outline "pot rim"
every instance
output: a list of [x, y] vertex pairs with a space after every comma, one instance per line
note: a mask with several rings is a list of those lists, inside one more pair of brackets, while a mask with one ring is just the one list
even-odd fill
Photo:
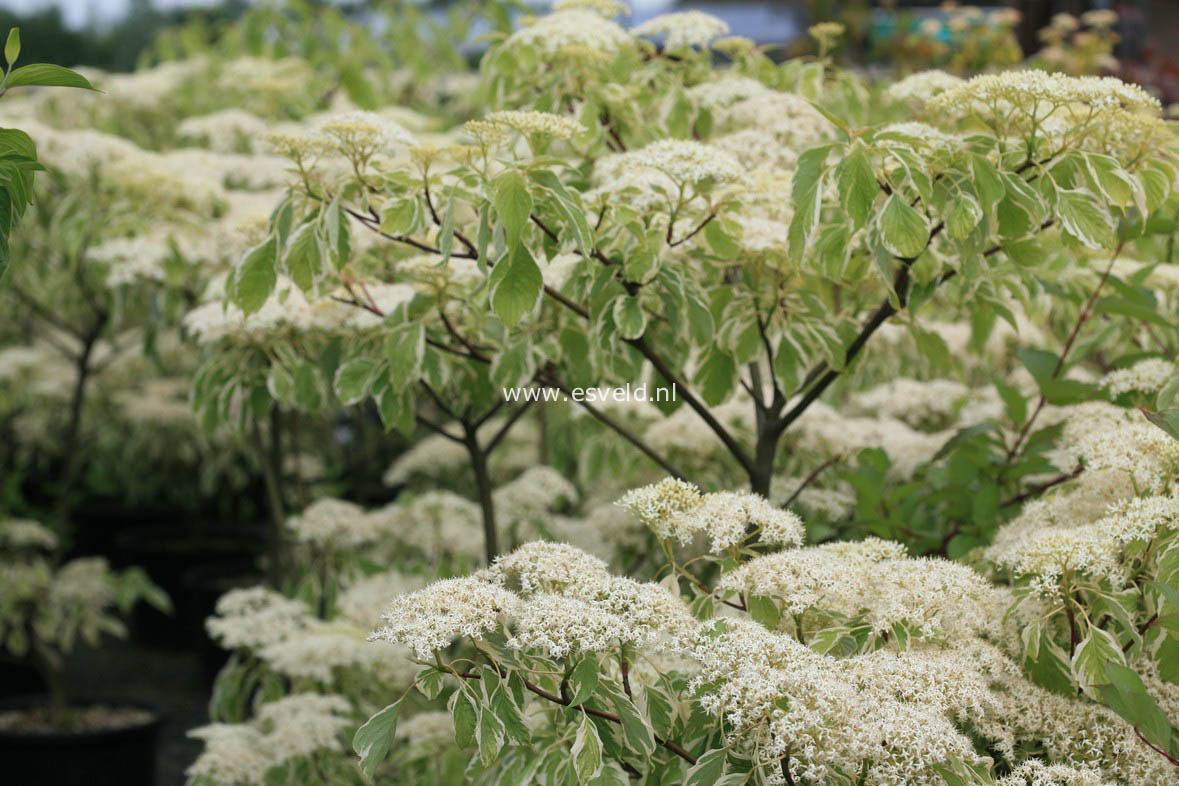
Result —
[[[75, 707], [103, 704], [116, 708], [139, 709], [150, 713], [150, 717], [146, 720], [122, 726], [90, 730], [64, 729], [45, 731], [30, 731], [15, 729], [0, 729], [0, 738], [27, 740], [88, 739], [157, 730], [168, 720], [168, 714], [157, 705], [136, 699], [99, 695], [72, 696], [67, 702], [67, 706]], [[25, 709], [44, 704], [48, 699], [47, 694], [28, 694], [0, 699], [0, 711]]]

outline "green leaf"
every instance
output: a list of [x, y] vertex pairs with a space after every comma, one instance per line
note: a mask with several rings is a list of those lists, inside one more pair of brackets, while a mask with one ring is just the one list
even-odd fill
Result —
[[1046, 351], [1028, 347], [1021, 347], [1016, 350], [1016, 355], [1037, 382], [1041, 383], [1054, 375], [1059, 359], [1057, 355]]
[[734, 387], [736, 379], [736, 363], [730, 355], [713, 347], [706, 354], [693, 380], [700, 386], [700, 394], [710, 406], [716, 406], [725, 400]]
[[525, 245], [519, 244], [505, 255], [494, 267], [490, 279], [492, 309], [508, 328], [513, 327], [536, 307], [543, 288], [542, 272]]
[[1067, 233], [1083, 245], [1092, 249], [1103, 249], [1112, 247], [1115, 241], [1115, 224], [1107, 209], [1097, 201], [1092, 194], [1079, 190], [1058, 189], [1057, 214], [1062, 226]]
[[642, 307], [638, 296], [623, 295], [614, 300], [613, 317], [620, 336], [625, 339], [636, 339], [643, 335], [647, 325], [647, 316]]
[[1143, 322], [1148, 322], [1170, 330], [1174, 329], [1174, 324], [1160, 314], [1154, 306], [1141, 303], [1125, 298], [1114, 296], [1108, 296], [1098, 300], [1094, 307], [1094, 313], [1107, 313], [1130, 317]]
[[533, 200], [524, 177], [517, 170], [508, 170], [494, 180], [494, 202], [497, 215], [504, 228], [509, 248], [515, 247], [519, 243], [521, 234], [529, 219], [533, 206]]
[[348, 263], [351, 253], [351, 245], [347, 215], [337, 198], [332, 201], [324, 212], [322, 218], [328, 249], [329, 256], [337, 270], [341, 269]]
[[895, 256], [902, 259], [914, 259], [921, 255], [929, 243], [930, 231], [927, 217], [912, 207], [895, 193], [890, 196], [880, 217], [881, 238], [886, 249]]
[[320, 408], [322, 401], [322, 396], [319, 384], [318, 375], [314, 366], [311, 362], [305, 362], [296, 370], [295, 379], [295, 402], [300, 409], [308, 413], [316, 413]]
[[1159, 647], [1157, 658], [1160, 678], [1173, 685], [1179, 685], [1179, 640], [1169, 635]]
[[553, 172], [546, 169], [534, 169], [529, 174], [530, 178], [549, 190], [555, 196], [554, 205], [565, 219], [567, 229], [572, 229], [579, 251], [588, 257], [594, 249], [594, 235], [584, 212], [573, 195]]
[[397, 326], [388, 335], [386, 341], [386, 357], [390, 360], [389, 374], [393, 388], [399, 392], [416, 382], [420, 375], [422, 363], [425, 353], [425, 332], [424, 325], [420, 323], [410, 323]]
[[494, 695], [491, 700], [491, 708], [503, 725], [506, 732], [506, 736], [518, 745], [528, 745], [531, 741], [531, 733], [517, 705], [513, 702], [509, 691], [501, 687]]
[[387, 757], [395, 735], [400, 699], [371, 716], [355, 733], [352, 743], [353, 749], [360, 757], [360, 767], [367, 777], [371, 778], [377, 768]]
[[942, 779], [946, 786], [994, 786], [995, 782], [986, 764], [978, 763], [966, 763], [956, 758], [951, 758], [946, 764], [935, 764], [932, 768]]
[[995, 166], [984, 156], [972, 153], [971, 162], [974, 178], [973, 182], [981, 204], [989, 213], [1000, 200], [1005, 196], [1006, 190], [998, 172]]
[[340, 65], [339, 76], [340, 84], [344, 89], [348, 96], [355, 105], [363, 109], [371, 110], [379, 106], [374, 90], [365, 77], [364, 68], [360, 62], [351, 62]]
[[518, 387], [527, 382], [532, 377], [535, 370], [535, 365], [532, 355], [532, 344], [526, 341], [519, 341], [511, 345], [496, 355], [491, 363], [490, 378], [495, 385], [502, 388], [513, 388]]
[[683, 786], [713, 786], [721, 778], [725, 771], [727, 756], [727, 749], [719, 748], [705, 752], [688, 771]]
[[573, 770], [579, 784], [585, 784], [597, 775], [602, 765], [602, 744], [595, 726], [589, 720], [588, 715], [583, 713], [572, 748]]
[[758, 595], [750, 595], [747, 599], [750, 615], [753, 620], [772, 630], [777, 628], [781, 618], [781, 612], [777, 604], [772, 598]]
[[303, 292], [309, 292], [322, 271], [322, 260], [319, 242], [314, 222], [309, 222], [302, 225], [292, 236], [289, 242], [285, 264], [290, 277]]
[[983, 219], [983, 212], [976, 199], [967, 192], [957, 195], [955, 203], [946, 220], [946, 230], [949, 237], [957, 241], [964, 241], [973, 233]]
[[272, 397], [281, 403], [289, 405], [295, 403], [295, 384], [294, 379], [287, 369], [276, 363], [271, 366], [267, 378], [267, 387]]
[[1165, 714], [1149, 694], [1137, 673], [1122, 664], [1111, 662], [1106, 665], [1107, 683], [1100, 686], [1100, 694], [1103, 702], [1136, 728], [1148, 741], [1165, 751], [1172, 750], [1172, 728]]
[[10, 158], [14, 157], [32, 160], [36, 158], [36, 150], [34, 142], [28, 134], [18, 129], [6, 128], [0, 130], [0, 158]]
[[494, 762], [503, 746], [505, 734], [504, 725], [493, 711], [482, 711], [480, 715], [478, 726], [478, 744], [480, 759], [484, 767], [488, 767]]
[[411, 233], [416, 228], [421, 217], [421, 206], [417, 199], [410, 198], [391, 200], [382, 208], [380, 230], [386, 234], [399, 235], [405, 235]]
[[740, 251], [740, 247], [725, 227], [724, 222], [718, 219], [713, 219], [707, 224], [703, 231], [707, 244], [719, 259], [728, 261], [736, 258]]
[[1117, 160], [1109, 156], [1093, 153], [1089, 153], [1084, 156], [1092, 184], [1108, 202], [1121, 207], [1126, 207], [1135, 201], [1136, 195], [1141, 195], [1143, 207], [1145, 207], [1145, 194], [1141, 187], [1121, 165]]
[[1001, 378], [995, 377], [994, 384], [1004, 404], [1007, 415], [1013, 423], [1019, 425], [1023, 423], [1027, 415], [1027, 400], [1017, 388], [1007, 385]]
[[861, 142], [857, 142], [850, 153], [837, 167], [837, 180], [841, 206], [852, 217], [855, 228], [859, 228], [865, 225], [870, 217], [877, 196], [881, 191], [868, 152]]
[[451, 701], [451, 711], [455, 732], [455, 741], [459, 748], [466, 748], [474, 742], [480, 713], [475, 701], [466, 690], [460, 689], [453, 694]]
[[415, 398], [412, 391], [400, 392], [389, 386], [379, 393], [377, 400], [379, 414], [386, 429], [396, 428], [405, 438], [413, 438], [415, 426]]
[[433, 700], [438, 697], [444, 685], [446, 673], [440, 669], [436, 668], [431, 668], [420, 672], [415, 682], [415, 686], [422, 695], [428, 700]]
[[788, 231], [788, 247], [790, 260], [799, 263], [813, 241], [821, 213], [823, 192], [822, 182], [826, 169], [826, 159], [835, 145], [824, 145], [807, 151], [800, 156], [792, 181], [792, 200], [795, 206], [795, 213]]
[[1125, 660], [1122, 648], [1114, 636], [1103, 629], [1095, 627], [1089, 627], [1087, 634], [1077, 646], [1072, 661], [1073, 674], [1078, 683], [1084, 687], [1089, 687], [1108, 683], [1107, 664], [1124, 665]]
[[569, 677], [570, 699], [570, 705], [579, 705], [588, 700], [595, 692], [599, 683], [599, 665], [595, 656], [591, 654], [584, 657], [575, 667]]
[[7, 83], [7, 87], [30, 86], [45, 86], [68, 87], [91, 90], [95, 90], [91, 83], [82, 75], [72, 70], [57, 65], [43, 64], [32, 64], [14, 69], [10, 74]]
[[1073, 682], [1067, 654], [1053, 643], [1049, 635], [1041, 629], [1037, 650], [1037, 657], [1025, 659], [1024, 667], [1033, 682], [1058, 694], [1075, 696], [1076, 688]]
[[363, 399], [369, 392], [377, 365], [374, 360], [367, 358], [356, 358], [341, 365], [337, 370], [334, 380], [334, 389], [339, 400], [345, 405], [352, 405]]
[[10, 31], [5, 44], [4, 53], [5, 59], [8, 66], [12, 67], [18, 58], [20, 53], [21, 47], [19, 28], [14, 27]]
[[455, 238], [454, 231], [455, 209], [455, 201], [452, 188], [449, 196], [446, 209], [443, 214], [439, 228], [437, 243], [442, 256], [442, 264], [444, 265], [450, 260]]
[[636, 752], [644, 756], [649, 756], [655, 751], [656, 743], [652, 730], [641, 714], [638, 708], [629, 697], [622, 693], [611, 690], [609, 696], [616, 713], [620, 718], [623, 736], [628, 751]]
[[1159, 392], [1156, 399], [1156, 405], [1161, 409], [1166, 409], [1179, 400], [1179, 373], [1175, 373]]
[[266, 301], [273, 290], [277, 280], [275, 268], [277, 246], [275, 237], [271, 237], [250, 251], [239, 265], [234, 278], [232, 301], [244, 314], [251, 314], [259, 310]]
[[1157, 412], [1152, 412], [1142, 408], [1142, 413], [1149, 421], [1163, 430], [1174, 439], [1179, 439], [1179, 409], [1168, 409]]

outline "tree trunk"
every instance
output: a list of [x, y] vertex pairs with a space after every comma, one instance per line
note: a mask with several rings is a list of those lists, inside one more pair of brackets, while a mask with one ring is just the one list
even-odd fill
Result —
[[485, 557], [487, 564], [491, 564], [499, 553], [497, 529], [492, 491], [492, 486], [487, 463], [487, 454], [479, 447], [474, 428], [464, 425], [466, 436], [465, 443], [469, 453], [473, 471], [475, 476], [477, 493], [482, 515], [484, 535]]
[[269, 447], [265, 442], [260, 424], [255, 417], [252, 424], [255, 452], [261, 466], [266, 495], [266, 505], [270, 520], [267, 541], [267, 573], [271, 585], [277, 589], [280, 585], [282, 577], [282, 549], [283, 529], [285, 525], [285, 510], [281, 487], [281, 445], [279, 433], [280, 419], [278, 408], [274, 407], [271, 411], [270, 420], [271, 437]]

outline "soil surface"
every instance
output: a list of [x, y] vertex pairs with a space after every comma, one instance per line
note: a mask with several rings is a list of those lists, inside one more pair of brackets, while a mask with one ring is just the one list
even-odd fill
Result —
[[30, 735], [116, 730], [147, 724], [155, 715], [146, 710], [103, 703], [84, 706], [68, 706], [63, 709], [60, 724], [54, 724], [47, 707], [39, 706], [21, 710], [0, 711], [0, 729]]

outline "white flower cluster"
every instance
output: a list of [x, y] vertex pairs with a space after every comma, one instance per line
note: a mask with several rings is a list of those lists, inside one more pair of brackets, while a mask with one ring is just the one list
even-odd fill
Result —
[[213, 783], [225, 786], [265, 786], [268, 771], [283, 764], [310, 756], [322, 750], [342, 750], [341, 734], [353, 725], [350, 705], [342, 697], [305, 693], [296, 694], [262, 705], [252, 722], [240, 724], [212, 724], [191, 730], [189, 736], [203, 741], [206, 749], [185, 772], [191, 778], [206, 778]]
[[526, 470], [515, 479], [497, 488], [493, 493], [493, 501], [498, 512], [502, 513], [505, 521], [518, 522], [547, 518], [549, 513], [565, 504], [575, 504], [579, 498], [578, 490], [559, 471], [548, 465], [537, 465]]
[[777, 508], [764, 498], [756, 494], [733, 492], [702, 493], [693, 485], [670, 477], [655, 484], [627, 492], [617, 503], [642, 520], [663, 540], [675, 539], [686, 546], [702, 534], [710, 538], [710, 551], [719, 554], [731, 549], [756, 533], [762, 543], [778, 545], [800, 545], [805, 538], [805, 527], [797, 515]]
[[797, 436], [799, 445], [819, 455], [849, 455], [866, 448], [881, 448], [887, 453], [892, 464], [890, 472], [894, 477], [911, 477], [915, 470], [934, 456], [954, 433], [954, 429], [929, 433], [917, 430], [900, 420], [892, 417], [860, 417], [845, 415], [821, 402], [815, 402], [798, 421]]
[[227, 153], [253, 150], [257, 144], [267, 133], [267, 123], [257, 116], [239, 108], [226, 108], [208, 114], [184, 118], [177, 127], [177, 134], [183, 140], [198, 142], [212, 150]]
[[1139, 492], [1156, 491], [1166, 486], [1179, 468], [1179, 442], [1145, 420], [1139, 412], [1120, 408], [1103, 402], [1089, 402], [1068, 408], [1061, 443], [1061, 451], [1067, 464], [1070, 458], [1072, 467], [1081, 462], [1088, 470], [1120, 472]]
[[1036, 70], [1021, 70], [975, 76], [963, 84], [945, 91], [928, 103], [933, 112], [966, 113], [983, 108], [992, 111], [997, 107], [1007, 107], [1022, 112], [1029, 112], [1054, 106], [1081, 104], [1098, 111], [1126, 111], [1156, 114], [1162, 110], [1159, 101], [1138, 85], [1126, 83], [1113, 77], [1075, 77]]
[[696, 47], [706, 47], [713, 39], [730, 33], [729, 25], [724, 21], [710, 14], [694, 10], [659, 15], [632, 28], [631, 33], [636, 36], [663, 37], [664, 47], [668, 50], [673, 50]]
[[[306, 604], [264, 587], [231, 590], [218, 600], [215, 615], [205, 622], [209, 635], [227, 650], [246, 649], [276, 673], [290, 678], [315, 681], [323, 685], [332, 685], [339, 669], [358, 670], [395, 684], [404, 684], [412, 679], [416, 666], [409, 662], [405, 649], [384, 643], [375, 644], [367, 641], [367, 634], [391, 594], [411, 586], [403, 577], [394, 583], [382, 574], [369, 584], [361, 583], [342, 592], [340, 604], [346, 615], [327, 621], [317, 618]], [[374, 592], [382, 592], [381, 600], [377, 602], [371, 597]]]
[[366, 159], [374, 155], [412, 146], [415, 141], [413, 135], [398, 123], [373, 112], [356, 110], [331, 116], [320, 123], [319, 131], [333, 141], [340, 153], [347, 157]]
[[31, 519], [23, 519], [11, 518], [0, 520], [0, 552], [27, 549], [34, 549], [52, 551], [58, 547], [59, 540], [56, 534], [43, 525]]
[[620, 0], [554, 0], [551, 9], [555, 12], [574, 10], [587, 10], [598, 14], [607, 19], [612, 19], [620, 15], [629, 17], [632, 11], [628, 5]]
[[141, 280], [160, 282], [164, 281], [165, 275], [163, 264], [173, 253], [166, 240], [148, 235], [138, 235], [134, 237], [115, 238], [103, 242], [91, 248], [87, 254], [91, 261], [109, 265], [107, 280], [108, 286], [114, 287], [137, 283]]
[[425, 711], [416, 714], [398, 723], [395, 735], [398, 741], [418, 749], [441, 749], [453, 744], [454, 728], [451, 713], [446, 711]]
[[1156, 393], [1166, 386], [1175, 375], [1176, 367], [1173, 362], [1160, 358], [1152, 358], [1137, 362], [1133, 366], [1108, 372], [1101, 380], [1101, 385], [1115, 396], [1128, 392]]
[[481, 512], [478, 504], [454, 492], [438, 490], [423, 493], [415, 497], [403, 512], [398, 530], [405, 544], [420, 548], [433, 557], [449, 554], [479, 557], [481, 552]]
[[940, 426], [952, 418], [970, 394], [970, 390], [963, 384], [947, 379], [917, 380], [906, 378], [899, 378], [867, 390], [852, 395], [852, 405], [863, 414], [878, 414], [896, 418], [914, 427]]
[[711, 182], [720, 183], [736, 181], [742, 177], [744, 170], [735, 157], [719, 148], [691, 140], [664, 139], [653, 142], [638, 150], [621, 155], [631, 165], [651, 168], [664, 174], [678, 184], [696, 186]]
[[559, 10], [540, 18], [531, 24], [518, 29], [505, 40], [503, 47], [527, 47], [549, 57], [560, 54], [563, 50], [576, 49], [610, 55], [633, 46], [633, 40], [623, 28], [594, 11], [582, 9]]
[[931, 99], [926, 106], [929, 116], [950, 119], [976, 115], [1001, 136], [1039, 137], [1048, 152], [1054, 153], [1067, 148], [1089, 149], [1115, 156], [1121, 160], [1134, 161], [1158, 148], [1168, 136], [1159, 102], [1142, 88], [1111, 77], [1074, 77], [1035, 70], [1023, 70], [976, 76], [961, 86], [947, 90]]
[[892, 100], [924, 104], [934, 97], [949, 90], [957, 88], [964, 84], [965, 80], [937, 69], [917, 72], [892, 83], [885, 92]]
[[386, 533], [379, 516], [370, 516], [360, 505], [333, 498], [321, 498], [312, 503], [301, 513], [288, 518], [287, 525], [299, 542], [308, 543], [320, 548], [355, 548], [375, 540]]
[[477, 639], [501, 627], [507, 616], [515, 612], [520, 599], [508, 589], [476, 576], [441, 580], [409, 594], [396, 598], [382, 616], [382, 624], [370, 638], [407, 645], [420, 660], [427, 660], [437, 651], [447, 648], [458, 637]]
[[337, 600], [337, 606], [342, 617], [366, 630], [371, 630], [377, 623], [388, 604], [390, 598], [404, 594], [420, 587], [421, 581], [415, 578], [408, 577], [395, 570], [391, 570], [366, 576], [353, 582], [342, 592]]
[[775, 504], [784, 505], [788, 498], [798, 492], [793, 505], [804, 512], [833, 521], [841, 519], [854, 509], [856, 500], [853, 490], [848, 484], [842, 483], [832, 486], [824, 486], [811, 483], [804, 487], [805, 478], [798, 476], [783, 476], [774, 479], [771, 498]]
[[191, 384], [191, 380], [184, 378], [161, 377], [144, 381], [139, 390], [131, 389], [117, 392], [115, 399], [122, 408], [124, 417], [129, 421], [144, 426], [177, 427], [190, 427], [194, 422], [194, 414], [187, 397]]
[[1047, 764], [1038, 760], [1030, 760], [1019, 765], [1010, 773], [997, 781], [997, 786], [1115, 786], [1115, 782], [1105, 779], [1097, 769], [1086, 766], [1075, 766], [1063, 764]]
[[569, 139], [584, 133], [585, 129], [579, 122], [571, 117], [538, 111], [505, 110], [492, 113], [485, 118], [486, 122], [505, 127], [522, 134], [546, 136], [558, 139]]
[[[692, 653], [700, 668], [692, 680], [700, 705], [709, 713], [726, 721], [730, 743], [750, 753], [758, 764], [768, 768], [789, 753], [791, 778], [797, 783], [832, 783], [839, 773], [867, 773], [863, 783], [932, 786], [945, 783], [933, 768], [951, 758], [982, 763], [968, 738], [956, 728], [956, 707], [947, 706], [965, 696], [980, 702], [986, 691], [972, 672], [960, 675], [927, 663], [919, 654], [900, 658], [888, 652], [842, 660], [820, 655], [791, 637], [769, 631], [754, 622], [730, 619], [715, 631], [699, 636]], [[922, 676], [931, 683], [926, 689], [919, 683]]]
[[[314, 332], [344, 333], [375, 328], [382, 324], [382, 318], [368, 311], [339, 302], [336, 297], [349, 297], [343, 291], [309, 301], [293, 282], [281, 276], [274, 291], [258, 311], [246, 316], [235, 305], [219, 302], [208, 302], [195, 308], [184, 317], [184, 326], [200, 343], [209, 344], [225, 341], [252, 343], [271, 341], [287, 333]], [[412, 286], [405, 284], [371, 284], [366, 286], [367, 293], [384, 313], [389, 313], [398, 305], [412, 299], [415, 293]]]
[[256, 650], [285, 639], [308, 627], [313, 621], [310, 611], [305, 605], [264, 586], [231, 590], [219, 599], [215, 608], [215, 615], [206, 621], [206, 628], [210, 636], [224, 648], [230, 650], [242, 648]]
[[257, 654], [274, 672], [293, 679], [309, 679], [324, 685], [331, 685], [339, 669], [357, 669], [369, 675], [375, 675], [394, 684], [404, 684], [411, 680], [417, 667], [407, 660], [408, 652], [403, 648], [384, 642], [371, 642], [367, 640], [367, 628], [340, 622], [315, 622], [308, 627], [260, 649]]
[[1003, 610], [1003, 599], [986, 579], [967, 566], [943, 560], [907, 558], [901, 545], [872, 538], [861, 542], [827, 544], [757, 557], [724, 576], [717, 589], [775, 599], [791, 617], [800, 617], [817, 608], [853, 616], [862, 614], [875, 633], [884, 634], [900, 624], [928, 639], [942, 640], [971, 637], [992, 627]]
[[1035, 508], [1003, 527], [986, 553], [988, 559], [1016, 576], [1033, 575], [1045, 580], [1039, 585], [1052, 594], [1059, 578], [1069, 572], [1108, 578], [1118, 585], [1127, 579], [1128, 564], [1124, 558], [1126, 547], [1133, 543], [1147, 544], [1179, 521], [1179, 497], [1173, 495], [1130, 498], [1111, 505], [1104, 516], [1093, 522], [1065, 521], [1045, 524]]
[[497, 629], [509, 632], [508, 647], [531, 650], [538, 649], [555, 658], [583, 652], [615, 650], [624, 644], [664, 646], [690, 635], [697, 625], [685, 604], [661, 586], [610, 575], [602, 561], [569, 545], [533, 542], [498, 560], [489, 570], [464, 578], [442, 580], [393, 601], [372, 638], [408, 645], [419, 659], [426, 659], [459, 637], [478, 639]]

